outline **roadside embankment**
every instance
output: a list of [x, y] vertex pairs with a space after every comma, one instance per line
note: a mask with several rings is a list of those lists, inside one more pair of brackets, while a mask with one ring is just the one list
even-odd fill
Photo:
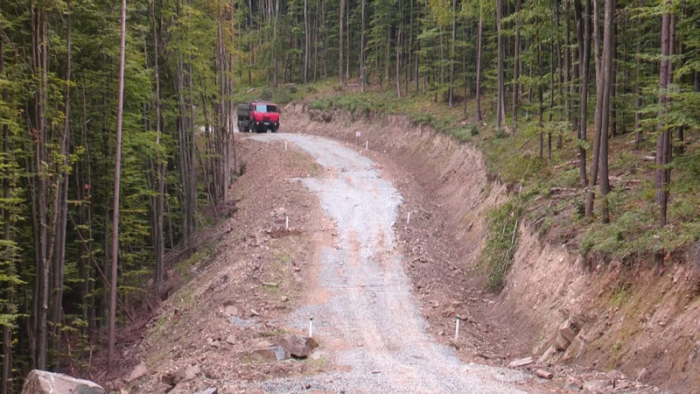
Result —
[[[567, 369], [609, 371], [598, 379], [603, 386], [617, 388], [638, 380], [685, 393], [700, 385], [700, 249], [692, 248], [686, 253], [658, 259], [653, 256], [643, 257], [633, 263], [587, 259], [566, 247], [541, 240], [532, 224], [519, 222], [517, 249], [503, 288], [498, 297], [469, 291], [470, 287], [482, 288], [484, 279], [477, 267], [488, 226], [488, 211], [508, 200], [510, 194], [505, 185], [489, 177], [481, 152], [469, 144], [460, 143], [452, 137], [410, 121], [406, 116], [314, 110], [301, 103], [291, 103], [283, 112], [286, 130], [327, 136], [384, 154], [409, 174], [429, 198], [412, 202], [408, 197], [400, 215], [406, 221], [406, 209], [428, 226], [424, 232], [401, 231], [409, 274], [414, 282], [414, 289], [426, 306], [422, 312], [430, 315], [431, 305], [438, 304], [443, 315], [450, 316], [479, 309], [491, 325], [475, 322], [480, 332], [499, 331], [512, 343], [486, 350], [474, 344], [456, 344], [464, 358], [482, 358], [503, 363], [513, 358], [531, 356], [542, 363], [552, 363], [564, 375]], [[435, 335], [449, 337], [448, 318], [427, 318]], [[444, 272], [451, 269], [469, 274], [466, 282]], [[435, 299], [435, 292], [465, 297], [459, 300]]]

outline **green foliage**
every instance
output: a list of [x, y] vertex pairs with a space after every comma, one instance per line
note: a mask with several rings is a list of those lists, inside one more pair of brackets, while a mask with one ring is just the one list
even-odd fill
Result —
[[505, 277], [512, 264], [518, 242], [518, 225], [522, 209], [519, 203], [512, 199], [491, 210], [487, 214], [488, 222], [487, 233], [483, 248], [479, 257], [479, 263], [481, 267], [487, 275], [487, 287], [491, 290], [499, 290], [505, 285]]

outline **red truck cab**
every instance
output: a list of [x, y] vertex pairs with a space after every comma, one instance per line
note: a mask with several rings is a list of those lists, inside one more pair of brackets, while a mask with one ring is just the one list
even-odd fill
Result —
[[278, 130], [280, 121], [279, 106], [276, 104], [268, 102], [256, 102], [258, 101], [250, 103], [250, 113], [249, 117], [251, 122], [251, 129], [261, 132], [269, 130], [276, 133]]

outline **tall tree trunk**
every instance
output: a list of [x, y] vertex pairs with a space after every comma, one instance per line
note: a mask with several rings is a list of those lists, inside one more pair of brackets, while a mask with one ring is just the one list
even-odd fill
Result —
[[[11, 391], [12, 353], [12, 328], [8, 323], [2, 326], [2, 347], [0, 355], [2, 358], [2, 369], [0, 372], [0, 394], [7, 394]], [[12, 241], [10, 210], [6, 208], [2, 208], [3, 228], [3, 241], [5, 246], [2, 247], [2, 260], [7, 264], [5, 274], [11, 279], [15, 273], [14, 252], [10, 245]], [[8, 280], [4, 290], [0, 293], [0, 297], [4, 297], [5, 303], [5, 308], [0, 312], [9, 315], [15, 314], [14, 297], [14, 281]], [[9, 161], [11, 157], [11, 151], [9, 138], [10, 136], [9, 126], [5, 123], [2, 128], [3, 132], [3, 150], [5, 157], [4, 159]], [[10, 195], [9, 169], [5, 169], [2, 180], [2, 194], [5, 201], [9, 201]], [[0, 75], [2, 79], [6, 79], [5, 55], [5, 39], [0, 39]], [[9, 95], [7, 89], [3, 89], [1, 95], [4, 102], [8, 101]], [[2, 22], [0, 20], [0, 36], [4, 37], [5, 34]]]
[[618, 22], [616, 21], [613, 27], [612, 26], [614, 39], [612, 43], [612, 62], [613, 60], [611, 79], [611, 87], [610, 112], [610, 135], [614, 137], [618, 134], [617, 125], [618, 121], [616, 108], [617, 104], [617, 73], [618, 69], [617, 50]]
[[[164, 278], [164, 235], [163, 226], [165, 183], [165, 159], [159, 154], [156, 160], [155, 166], [156, 170], [156, 192], [154, 212], [155, 214], [153, 226], [154, 251], [156, 264], [155, 271], [155, 283], [157, 299], [160, 301], [162, 297], [163, 284]], [[155, 98], [155, 107], [156, 117], [155, 121], [156, 129], [156, 145], [160, 147], [161, 133], [161, 98], [160, 85], [159, 56], [160, 54], [158, 33], [155, 12], [155, 0], [151, 1], [151, 11], [153, 34], [154, 56]]]
[[397, 97], [401, 99], [401, 95], [400, 72], [400, 59], [401, 37], [401, 31], [400, 27], [397, 31], [397, 35], [396, 56], [396, 81]]
[[[667, 88], [672, 79], [672, 73], [670, 57], [671, 56], [672, 36], [674, 35], [673, 16], [672, 12], [666, 12], [662, 18], [661, 47], [661, 54], [659, 86], [659, 117], [658, 127], [659, 133], [656, 146], [656, 163], [657, 167], [655, 174], [656, 201], [659, 205], [660, 209], [659, 226], [664, 227], [667, 223], [668, 186], [670, 179], [670, 171], [667, 167], [670, 162], [671, 146], [671, 138], [670, 131], [666, 125], [664, 120], [666, 113], [669, 100], [666, 93]], [[666, 5], [670, 8], [671, 0], [665, 0]]]
[[576, 33], [579, 44], [579, 55], [580, 63], [579, 67], [580, 77], [580, 108], [578, 138], [579, 138], [579, 166], [580, 182], [581, 188], [585, 188], [588, 183], [586, 171], [586, 151], [584, 146], [586, 139], [588, 90], [590, 57], [591, 29], [590, 17], [592, 13], [592, 2], [596, 0], [588, 0], [583, 14], [580, 0], [574, 0], [574, 4], [575, 14], [578, 16], [576, 22]]
[[502, 29], [502, 11], [503, 5], [502, 0], [496, 0], [497, 36], [497, 55], [498, 59], [497, 72], [498, 95], [497, 100], [497, 128], [501, 128], [505, 119], [505, 97], [504, 74], [504, 62], [505, 54]]
[[346, 63], [345, 78], [351, 78], [350, 69], [350, 34], [351, 32], [349, 24], [350, 20], [350, 0], [345, 0], [346, 6], [345, 14], [345, 18], [346, 28], [345, 27], [346, 35], [346, 43], [345, 52], [346, 50], [345, 59]]
[[306, 84], [308, 83], [308, 74], [309, 52], [309, 34], [308, 11], [308, 0], [304, 0], [304, 8], [303, 12], [304, 20], [305, 38], [304, 51], [304, 66], [303, 83]]
[[614, 69], [615, 43], [616, 39], [615, 34], [615, 18], [616, 0], [605, 0], [604, 32], [603, 55], [603, 82], [604, 86], [603, 93], [602, 115], [599, 159], [600, 157], [600, 189], [602, 200], [601, 212], [602, 214], [602, 221], [607, 224], [610, 220], [609, 215], [609, 206], [606, 197], [610, 190], [608, 171], [608, 133], [607, 133], [610, 117], [611, 102], [610, 101], [612, 88], [615, 83], [615, 77], [616, 73]]
[[520, 22], [519, 15], [521, 0], [516, 0], [515, 5], [516, 20], [515, 33], [514, 52], [513, 75], [512, 104], [512, 112], [513, 130], [517, 132], [517, 115], [519, 92], [519, 81], [520, 55]]
[[482, 121], [480, 93], [481, 71], [482, 49], [483, 18], [483, 0], [480, 0], [479, 7], [479, 13], [477, 45], [476, 73], [475, 91], [476, 97], [476, 119], [478, 123]]
[[[556, 52], [558, 75], [557, 83], [558, 87], [560, 119], [561, 119], [561, 112], [566, 106], [566, 102], [563, 90], [563, 74], [562, 55], [560, 34], [556, 33]], [[557, 30], [561, 27], [560, 20], [559, 6], [557, 1], [554, 2], [555, 14], [556, 28]], [[560, 130], [557, 134], [557, 148], [560, 149], [563, 147], [563, 138], [562, 133]]]
[[62, 307], [65, 255], [68, 200], [69, 167], [68, 150], [70, 127], [70, 94], [71, 72], [71, 1], [67, 0], [67, 11], [66, 60], [66, 65], [64, 115], [64, 123], [61, 144], [61, 158], [57, 170], [60, 175], [59, 187], [57, 191], [58, 195], [57, 213], [54, 262], [54, 275], [52, 313], [53, 349], [58, 353], [60, 342], [60, 332], [58, 328], [62, 319]]
[[635, 106], [635, 122], [634, 126], [635, 134], [635, 147], [639, 148], [642, 142], [643, 136], [643, 132], [641, 124], [642, 116], [643, 99], [642, 98], [642, 87], [641, 74], [642, 60], [641, 55], [642, 39], [640, 36], [637, 41], [636, 54], [636, 61], [635, 68], [636, 84], [635, 93], [636, 97]]
[[566, 85], [564, 98], [565, 106], [565, 111], [567, 124], [571, 123], [571, 92], [573, 85], [571, 75], [571, 70], [570, 45], [570, 0], [565, 0], [565, 30], [566, 30], [565, 34], [564, 57], [565, 65], [564, 84]]
[[451, 37], [450, 60], [450, 79], [449, 96], [448, 105], [451, 109], [454, 105], [454, 92], [455, 70], [455, 53], [456, 31], [456, 14], [457, 16], [456, 8], [457, 0], [452, 0], [452, 33]]
[[589, 219], [593, 217], [594, 196], [597, 180], [600, 160], [599, 159], [601, 139], [601, 133], [607, 134], [607, 130], [602, 130], [602, 123], [604, 98], [604, 88], [602, 59], [600, 46], [601, 38], [599, 19], [599, 0], [591, 0], [593, 3], [593, 8], [594, 20], [593, 25], [594, 29], [596, 82], [596, 102], [594, 126], [594, 140], [592, 150], [591, 170], [588, 187], [586, 193], [585, 216]]
[[122, 117], [124, 98], [124, 77], [125, 55], [126, 17], [126, 0], [122, 0], [121, 13], [121, 30], [120, 53], [119, 78], [117, 118], [116, 143], [114, 186], [112, 245], [111, 281], [110, 294], [110, 310], [108, 340], [108, 370], [112, 370], [114, 363], [115, 349], [116, 314], [118, 261], [119, 241], [119, 203], [120, 183], [121, 161], [122, 139]]
[[361, 37], [360, 41], [359, 62], [360, 71], [361, 87], [362, 92], [364, 93], [366, 84], [365, 75], [365, 57], [364, 53], [365, 49], [365, 10], [366, 0], [361, 0]]
[[343, 32], [344, 12], [345, 8], [344, 3], [347, 0], [340, 0], [340, 11], [339, 34], [339, 62], [338, 66], [339, 74], [339, 83], [341, 87], [344, 85], [343, 76]]

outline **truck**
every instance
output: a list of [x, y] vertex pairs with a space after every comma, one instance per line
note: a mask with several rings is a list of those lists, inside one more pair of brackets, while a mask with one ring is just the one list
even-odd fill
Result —
[[270, 102], [255, 101], [250, 103], [241, 103], [237, 105], [237, 124], [240, 132], [247, 132], [256, 131], [257, 133], [270, 131], [274, 133], [278, 132], [280, 121], [280, 113], [278, 105]]

